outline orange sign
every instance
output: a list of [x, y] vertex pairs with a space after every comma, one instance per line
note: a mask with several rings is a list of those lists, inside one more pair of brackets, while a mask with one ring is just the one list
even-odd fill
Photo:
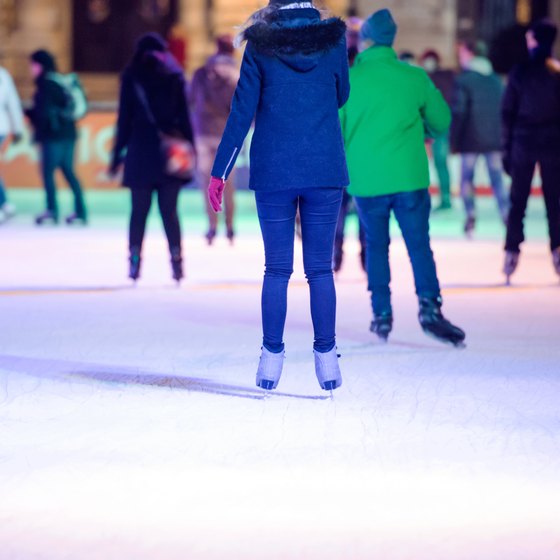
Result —
[[[76, 147], [75, 160], [77, 174], [85, 188], [117, 188], [118, 183], [109, 179], [107, 175], [114, 139], [116, 112], [89, 113], [79, 124], [79, 139]], [[38, 147], [32, 141], [32, 131], [27, 129], [24, 140], [17, 144], [11, 144], [7, 146], [2, 155], [0, 162], [0, 172], [5, 182], [8, 187], [36, 187], [42, 185], [39, 167], [39, 154]]]

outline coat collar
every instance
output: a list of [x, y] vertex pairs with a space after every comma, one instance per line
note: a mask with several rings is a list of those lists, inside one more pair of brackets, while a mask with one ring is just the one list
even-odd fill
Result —
[[343, 40], [347, 27], [341, 19], [335, 18], [321, 20], [319, 11], [312, 9], [294, 9], [292, 10], [278, 10], [268, 21], [256, 23], [244, 31], [244, 37], [253, 44], [258, 51], [273, 55], [287, 55], [298, 54], [309, 55], [328, 51], [336, 46]]
[[355, 64], [359, 64], [360, 62], [372, 60], [397, 60], [397, 55], [395, 51], [392, 47], [382, 46], [372, 46], [359, 54], [356, 60]]

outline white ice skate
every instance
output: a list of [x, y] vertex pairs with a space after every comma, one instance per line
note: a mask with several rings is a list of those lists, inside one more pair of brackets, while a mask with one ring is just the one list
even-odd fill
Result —
[[256, 379], [256, 385], [266, 390], [272, 390], [276, 388], [282, 373], [285, 352], [273, 353], [263, 347], [257, 372]]
[[318, 352], [314, 350], [315, 362], [315, 367], [317, 378], [322, 389], [327, 391], [331, 391], [339, 387], [342, 383], [342, 379], [338, 359], [337, 349], [333, 348], [331, 351], [324, 353]]

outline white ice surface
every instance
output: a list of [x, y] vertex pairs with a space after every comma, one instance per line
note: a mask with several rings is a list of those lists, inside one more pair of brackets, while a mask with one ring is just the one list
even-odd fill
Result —
[[0, 229], [0, 559], [5, 560], [353, 559], [411, 560], [557, 560], [560, 556], [560, 291], [544, 240], [527, 242], [513, 288], [500, 287], [501, 243], [496, 241], [433, 240], [444, 292], [446, 315], [468, 331], [468, 348], [461, 352], [426, 338], [418, 328], [410, 268], [402, 242], [396, 239], [392, 248], [396, 326], [389, 345], [378, 344], [368, 331], [371, 311], [354, 241], [349, 244], [345, 267], [338, 280], [338, 339], [344, 382], [331, 402], [319, 388], [314, 375], [307, 290], [298, 256], [291, 290], [286, 339], [287, 361], [278, 392], [267, 399], [253, 384], [261, 337], [259, 304], [263, 246], [256, 232], [244, 235], [232, 249], [222, 240], [209, 250], [198, 234], [186, 235], [188, 280], [177, 290], [170, 281], [165, 245], [158, 226], [148, 232], [142, 280], [135, 290], [125, 280], [125, 235], [114, 225], [81, 230], [47, 229], [40, 234], [22, 221]]

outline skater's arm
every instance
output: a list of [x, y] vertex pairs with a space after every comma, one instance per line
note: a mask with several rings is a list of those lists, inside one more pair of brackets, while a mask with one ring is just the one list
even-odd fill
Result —
[[190, 141], [194, 144], [194, 136], [190, 116], [189, 104], [188, 85], [186, 80], [181, 75], [178, 87], [178, 94], [180, 97], [180, 101], [177, 116], [177, 120], [179, 129], [184, 138]]
[[226, 180], [231, 172], [256, 113], [261, 93], [261, 74], [254, 48], [249, 41], [246, 48], [241, 68], [239, 81], [233, 98], [231, 110], [216, 157], [212, 171], [212, 176]]
[[123, 76], [121, 84], [118, 115], [115, 141], [112, 159], [111, 170], [115, 171], [122, 161], [126, 147], [129, 141], [131, 131], [132, 117], [131, 101], [133, 97], [133, 89], [131, 79], [127, 76]]
[[341, 62], [339, 71], [336, 73], [338, 106], [339, 108], [343, 107], [348, 100], [350, 92], [349, 69], [346, 41], [347, 40], [343, 39], [338, 49]]
[[511, 156], [511, 148], [513, 136], [513, 131], [517, 117], [519, 102], [519, 94], [516, 82], [515, 70], [510, 76], [504, 95], [502, 102], [502, 146], [505, 170], [509, 173], [509, 167]]
[[425, 79], [425, 101], [422, 113], [426, 129], [429, 135], [436, 136], [446, 131], [449, 127], [451, 123], [451, 111], [440, 90], [436, 88], [431, 79], [426, 74]]
[[457, 80], [454, 92], [452, 106], [452, 119], [450, 135], [450, 140], [452, 151], [457, 151], [461, 140], [468, 115], [469, 99], [468, 93], [464, 86]]

